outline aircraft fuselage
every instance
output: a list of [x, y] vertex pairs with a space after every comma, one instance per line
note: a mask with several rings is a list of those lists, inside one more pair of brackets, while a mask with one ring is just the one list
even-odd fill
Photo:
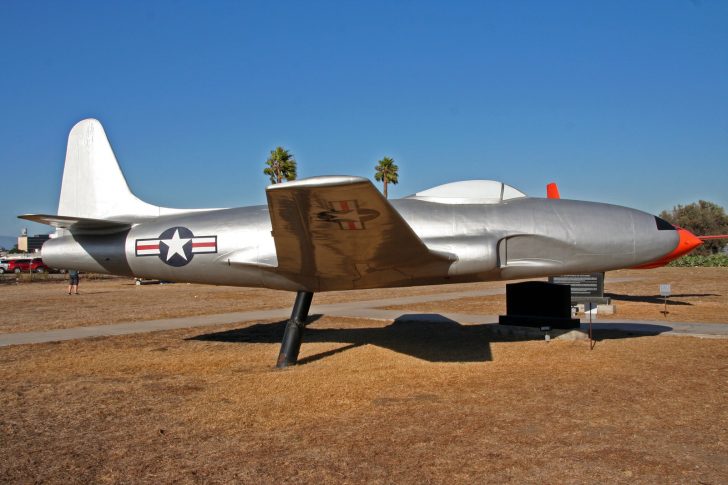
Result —
[[657, 260], [673, 251], [680, 241], [677, 230], [658, 227], [655, 217], [642, 211], [606, 204], [558, 199], [520, 198], [496, 204], [444, 204], [413, 199], [391, 200], [391, 204], [430, 250], [452, 255], [452, 262], [402, 271], [368, 273], [365, 268], [354, 278], [329, 278], [323, 275], [303, 280], [295, 275], [280, 273], [268, 206], [257, 206], [162, 216], [133, 225], [129, 229], [109, 234], [75, 233], [50, 240], [43, 246], [42, 255], [46, 264], [55, 267], [156, 279], [222, 285], [264, 287], [295, 291], [320, 291], [529, 278], [558, 274], [602, 271], [642, 265]]

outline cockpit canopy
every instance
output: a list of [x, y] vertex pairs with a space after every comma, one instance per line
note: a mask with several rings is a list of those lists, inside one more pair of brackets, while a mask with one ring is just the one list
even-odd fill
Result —
[[488, 180], [466, 180], [440, 185], [417, 193], [406, 198], [410, 199], [414, 199], [447, 204], [498, 204], [508, 200], [527, 197], [525, 194], [511, 186], [498, 181]]

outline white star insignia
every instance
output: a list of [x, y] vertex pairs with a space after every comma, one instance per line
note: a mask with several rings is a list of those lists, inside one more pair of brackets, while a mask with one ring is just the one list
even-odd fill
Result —
[[179, 233], [179, 229], [177, 229], [171, 239], [160, 240], [169, 248], [168, 251], [166, 260], [169, 261], [175, 254], [179, 254], [184, 260], [187, 260], [184, 250], [184, 245], [188, 243], [192, 238], [180, 238]]

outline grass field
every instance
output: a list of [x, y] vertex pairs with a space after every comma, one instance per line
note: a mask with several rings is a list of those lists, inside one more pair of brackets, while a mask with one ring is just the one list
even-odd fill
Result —
[[[242, 322], [232, 325], [0, 348], [0, 482], [19, 483], [572, 483], [727, 483], [728, 475], [728, 341], [666, 336], [600, 340], [591, 352], [587, 342], [501, 341], [471, 328], [424, 324], [391, 325], [383, 321], [322, 317], [307, 330], [299, 366], [282, 371], [272, 369], [283, 328], [283, 322]], [[81, 296], [66, 296], [61, 282], [0, 287], [4, 299], [23, 316], [2, 317], [5, 332], [168, 316], [289, 306], [293, 296], [269, 291], [177, 285], [135, 287], [127, 281], [81, 282]], [[672, 283], [678, 304], [669, 308], [708, 321], [725, 321], [728, 269], [716, 268], [717, 274], [689, 268], [668, 268], [653, 272], [620, 272], [619, 276], [643, 278], [607, 286], [607, 291], [624, 297], [617, 301], [619, 316], [636, 319], [640, 312], [659, 312], [655, 283]], [[331, 302], [457, 289], [425, 288], [317, 295], [317, 301]]]

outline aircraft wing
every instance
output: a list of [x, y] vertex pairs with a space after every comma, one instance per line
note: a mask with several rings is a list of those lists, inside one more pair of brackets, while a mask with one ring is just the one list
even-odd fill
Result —
[[448, 263], [454, 260], [452, 256], [430, 251], [405, 221], [368, 179], [349, 176], [328, 176], [299, 180], [270, 186], [266, 189], [278, 261], [278, 271], [304, 277], [356, 279], [373, 272], [407, 272], [406, 268], [419, 267], [434, 263]]
[[18, 216], [19, 218], [53, 226], [54, 227], [64, 229], [69, 229], [75, 232], [83, 231], [84, 232], [114, 232], [124, 230], [129, 228], [132, 224], [124, 222], [108, 220], [84, 218], [55, 215], [37, 214], [27, 214]]

